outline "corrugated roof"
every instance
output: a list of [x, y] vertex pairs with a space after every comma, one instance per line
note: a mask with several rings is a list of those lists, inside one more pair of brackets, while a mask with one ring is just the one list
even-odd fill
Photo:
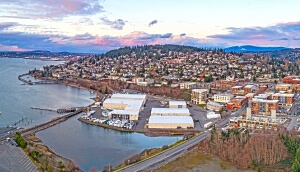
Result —
[[139, 111], [137, 111], [131, 110], [133, 111], [129, 110], [114, 110], [110, 113], [112, 114], [125, 115], [139, 115]]
[[149, 123], [168, 124], [192, 124], [194, 123], [192, 117], [188, 116], [150, 116], [149, 121]]
[[159, 113], [163, 114], [174, 113], [174, 115], [183, 114], [191, 113], [189, 111], [189, 109], [185, 108], [152, 108], [151, 113]]
[[186, 102], [184, 101], [169, 101], [169, 105], [186, 105]]
[[111, 99], [139, 99], [143, 100], [146, 99], [146, 95], [142, 94], [113, 94], [111, 97]]

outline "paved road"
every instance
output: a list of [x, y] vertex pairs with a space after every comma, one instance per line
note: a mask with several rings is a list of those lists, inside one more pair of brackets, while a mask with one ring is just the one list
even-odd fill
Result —
[[[187, 151], [187, 149], [191, 147], [204, 140], [210, 131], [206, 130], [204, 134], [198, 136], [177, 147], [176, 147], [156, 156], [142, 162], [135, 164], [124, 169], [117, 171], [124, 172], [136, 172], [148, 170], [161, 165], [169, 161], [169, 159], [173, 159], [180, 156]], [[246, 107], [242, 107], [244, 108], [239, 109], [235, 114], [228, 117], [221, 121], [217, 125], [217, 127], [222, 127], [226, 125], [227, 124], [230, 117], [236, 117], [246, 112]]]
[[0, 144], [0, 171], [3, 172], [37, 172], [39, 171], [32, 161], [28, 158], [26, 154], [18, 147], [13, 146], [6, 142], [7, 141], [2, 141]]
[[167, 159], [172, 158], [177, 155], [181, 155], [183, 153], [187, 151], [187, 149], [195, 145], [201, 141], [204, 140], [207, 135], [207, 133], [205, 133], [192, 139], [183, 144], [176, 147], [154, 157], [149, 159], [133, 165], [128, 167], [128, 168], [121, 170], [118, 171], [121, 172], [134, 172], [143, 171], [149, 169], [150, 169], [154, 166], [164, 163]]

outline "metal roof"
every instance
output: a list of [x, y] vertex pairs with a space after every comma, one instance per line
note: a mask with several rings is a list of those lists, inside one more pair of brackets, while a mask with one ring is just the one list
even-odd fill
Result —
[[149, 121], [149, 123], [153, 123], [164, 124], [162, 123], [169, 124], [192, 124], [194, 123], [192, 117], [188, 116], [150, 116]]

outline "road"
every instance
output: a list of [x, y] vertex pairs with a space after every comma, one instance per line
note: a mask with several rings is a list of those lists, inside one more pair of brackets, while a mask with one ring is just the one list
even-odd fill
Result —
[[[165, 163], [170, 159], [174, 159], [180, 156], [184, 153], [191, 147], [204, 140], [210, 131], [206, 130], [204, 134], [197, 136], [190, 140], [184, 143], [183, 144], [168, 150], [158, 155], [138, 163], [134, 164], [123, 169], [116, 171], [123, 172], [137, 172], [142, 171], [149, 170], [155, 167], [160, 166]], [[218, 127], [222, 127], [226, 125], [227, 124], [230, 117], [236, 117], [246, 112], [246, 107], [242, 107], [242, 108], [238, 110], [235, 114], [230, 116], [219, 122], [216, 126]]]
[[205, 139], [207, 135], [207, 133], [205, 133], [203, 134], [198, 136], [184, 143], [183, 144], [173, 148], [154, 157], [150, 158], [146, 160], [128, 167], [129, 168], [122, 169], [118, 171], [121, 172], [134, 172], [143, 171], [149, 169], [154, 166], [164, 163], [167, 159], [172, 158], [177, 155], [181, 155], [183, 153], [187, 151], [187, 149], [195, 145]]

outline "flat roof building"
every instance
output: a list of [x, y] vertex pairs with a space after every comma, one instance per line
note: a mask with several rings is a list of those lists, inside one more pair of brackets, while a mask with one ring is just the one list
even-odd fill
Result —
[[189, 109], [185, 108], [152, 108], [151, 112], [151, 116], [190, 116], [190, 114]]
[[169, 129], [185, 128], [184, 129], [190, 128], [194, 128], [194, 122], [191, 116], [150, 116], [148, 124], [148, 128], [152, 128]]
[[110, 113], [112, 119], [115, 118], [120, 118], [130, 120], [138, 120], [139, 115], [139, 111], [135, 110], [114, 110], [110, 112]]
[[187, 108], [187, 105], [185, 101], [169, 101], [169, 108]]

